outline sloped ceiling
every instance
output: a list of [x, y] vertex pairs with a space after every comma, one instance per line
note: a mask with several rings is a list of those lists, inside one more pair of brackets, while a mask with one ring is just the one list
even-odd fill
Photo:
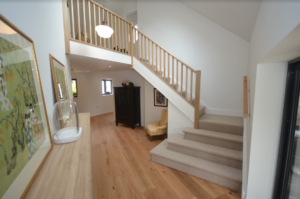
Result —
[[254, 27], [257, 15], [261, 4], [261, 0], [178, 0], [192, 9], [201, 14], [209, 19], [214, 22], [245, 40], [249, 42], [251, 37], [252, 31]]

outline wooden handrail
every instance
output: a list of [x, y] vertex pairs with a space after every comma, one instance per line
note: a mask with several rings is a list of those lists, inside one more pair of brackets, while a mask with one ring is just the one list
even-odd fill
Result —
[[248, 98], [247, 83], [247, 76], [244, 76], [243, 87], [243, 104], [244, 102], [243, 107], [243, 117], [246, 118], [248, 117]]

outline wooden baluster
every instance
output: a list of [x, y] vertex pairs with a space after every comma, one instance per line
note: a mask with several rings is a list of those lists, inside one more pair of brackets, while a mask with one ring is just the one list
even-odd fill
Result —
[[127, 26], [127, 33], [126, 37], [127, 47], [128, 54], [131, 54], [131, 43], [130, 45], [131, 42], [129, 40], [129, 36], [131, 35], [129, 29], [130, 29], [129, 24], [130, 23], [126, 22]]
[[181, 62], [181, 96], [183, 93], [183, 65]]
[[159, 47], [160, 61], [160, 78], [162, 78], [162, 59], [161, 56], [162, 58], [161, 53], [161, 48]]
[[117, 31], [116, 20], [116, 16], [114, 16], [114, 45], [116, 51], [117, 49]]
[[143, 49], [143, 42], [144, 44], [143, 40], [143, 36], [141, 33], [141, 41], [140, 39], [141, 43], [141, 61], [143, 64], [143, 54], [144, 56]]
[[136, 44], [135, 37], [136, 39], [135, 34], [135, 29], [133, 28], [133, 24], [132, 22], [129, 30], [132, 36], [131, 39], [132, 37], [131, 44], [131, 54], [135, 56], [136, 58], [135, 47]]
[[141, 45], [141, 37], [139, 32], [137, 32], [138, 38], [137, 48], [138, 56], [139, 61], [140, 59], [140, 49], [142, 48]]
[[123, 24], [124, 22], [121, 18], [121, 37], [122, 35], [121, 41], [122, 47], [122, 51], [124, 54], [124, 29]]
[[120, 52], [121, 48], [121, 40], [120, 37], [121, 39], [120, 35], [121, 31], [120, 26], [120, 18], [118, 18], [118, 42], [119, 46], [118, 47]]
[[173, 56], [172, 63], [172, 87], [174, 90], [174, 58]]
[[136, 43], [137, 45], [136, 41], [137, 43], [136, 38], [136, 31], [133, 25], [133, 22], [132, 25], [132, 30], [131, 30], [133, 34], [133, 42], [132, 40], [133, 46], [133, 55], [136, 57], [137, 56], [136, 51]]
[[[98, 13], [99, 25], [101, 25], [101, 16], [100, 18], [101, 14], [101, 10], [99, 6], [98, 9]], [[99, 37], [99, 44], [101, 48], [102, 46], [102, 40], [100, 36]]]
[[73, 0], [70, 0], [70, 5], [71, 19], [72, 33], [72, 39], [75, 39], [75, 29], [74, 24], [75, 26], [74, 21], [74, 13]]
[[[110, 26], [113, 30], [113, 17], [111, 16], [113, 16], [111, 12], [110, 15]], [[111, 48], [109, 49], [113, 49], [113, 36], [112, 34], [110, 41], [111, 39]]]
[[[88, 11], [89, 25], [89, 32], [90, 36], [89, 34], [90, 40], [91, 45], [92, 43], [92, 38], [91, 23], [91, 18], [90, 5], [90, 1], [88, 1]], [[86, 39], [86, 36], [85, 37]]]
[[154, 42], [152, 42], [152, 70], [155, 71], [155, 67], [154, 69], [155, 66], [154, 61]]
[[[107, 10], [106, 12], [107, 26], [110, 26], [109, 13]], [[111, 45], [110, 46], [111, 39], [109, 38], [106, 39], [108, 44], [108, 49], [110, 49]]]
[[155, 63], [156, 67], [156, 71], [155, 69], [156, 75], [157, 73], [158, 68], [157, 70], [158, 67], [158, 62], [157, 64], [158, 60], [157, 55], [158, 57], [157, 50], [157, 45], [155, 43], [155, 47], [156, 57], [155, 55], [156, 59], [156, 63], [155, 61], [156, 65]]
[[191, 69], [191, 78], [190, 91], [190, 102], [192, 105], [192, 101], [193, 87], [193, 72]]
[[168, 85], [170, 85], [170, 56], [169, 58], [170, 54], [168, 53], [167, 52], [168, 64], [168, 78], [167, 76]]
[[195, 94], [195, 104], [194, 108], [195, 112], [194, 117], [194, 128], [197, 129], [199, 128], [199, 116], [200, 100], [200, 92], [201, 80], [200, 82], [201, 78], [201, 71], [199, 70], [197, 71], [196, 72], [196, 77]]
[[163, 63], [164, 67], [164, 82], [166, 79], [166, 74], [165, 61], [165, 51], [163, 49], [163, 59], [164, 65]]
[[144, 62], [146, 66], [147, 64], [147, 60], [146, 62], [147, 56], [147, 50], [146, 46], [147, 48], [146, 37], [144, 34], [144, 45], [145, 57]]
[[150, 56], [150, 40], [148, 37], [148, 67], [150, 67], [150, 59], [151, 61]]
[[95, 28], [96, 26], [96, 15], [95, 4], [93, 4], [93, 8], [94, 18], [94, 34], [95, 44], [96, 46], [98, 42], [97, 41], [97, 33]]
[[[105, 9], [103, 9], [102, 16], [102, 20], [105, 21]], [[107, 48], [106, 45], [106, 40], [107, 39], [103, 38], [103, 47], [106, 48]]]
[[[82, 9], [83, 7], [83, 20], [84, 32], [84, 36], [83, 34], [84, 38], [84, 42], [87, 43], [86, 30], [86, 21], [85, 6], [85, 1], [81, 1], [83, 2], [82, 6], [83, 4]], [[81, 33], [80, 31], [80, 35], [81, 37]]]
[[185, 96], [186, 101], [187, 100], [188, 90], [188, 68], [186, 65], [186, 84], [185, 93], [186, 91]]
[[78, 32], [78, 38], [80, 42], [81, 40], [81, 36], [80, 21], [80, 17], [79, 4], [79, 0], [77, 0], [77, 18]]
[[178, 83], [179, 79], [178, 81], [178, 58], [177, 60], [177, 64], [176, 67], [177, 65], [176, 76], [176, 92], [179, 92]]

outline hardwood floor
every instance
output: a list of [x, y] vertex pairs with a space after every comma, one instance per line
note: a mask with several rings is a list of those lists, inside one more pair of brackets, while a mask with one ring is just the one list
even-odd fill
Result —
[[133, 131], [130, 127], [120, 124], [117, 127], [114, 122], [113, 113], [92, 117], [91, 118], [92, 159], [93, 168], [94, 188], [94, 194], [95, 198], [112, 199], [120, 198], [127, 199], [194, 199], [241, 199], [241, 193], [237, 192], [216, 184], [193, 176], [159, 164], [152, 162], [149, 151], [159, 144], [163, 140], [158, 140], [154, 138], [153, 142], [148, 141], [146, 130], [142, 127], [136, 127]]

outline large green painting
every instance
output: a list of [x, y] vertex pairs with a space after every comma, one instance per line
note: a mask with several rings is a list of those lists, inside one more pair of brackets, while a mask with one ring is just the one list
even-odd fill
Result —
[[6, 191], [17, 177], [25, 166], [33, 157], [45, 140], [45, 127], [43, 124], [40, 108], [41, 104], [38, 99], [34, 76], [33, 75], [35, 65], [28, 51], [32, 50], [30, 44], [28, 50], [21, 48], [0, 35], [0, 199], [4, 195]]

